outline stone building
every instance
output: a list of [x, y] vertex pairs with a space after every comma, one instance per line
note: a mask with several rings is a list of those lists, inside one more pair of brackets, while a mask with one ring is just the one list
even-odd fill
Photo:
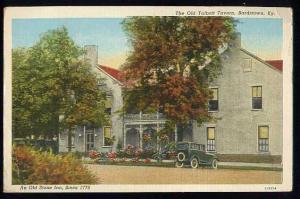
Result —
[[[249, 155], [276, 156], [281, 159], [282, 151], [282, 139], [283, 135], [282, 124], [282, 60], [277, 60], [265, 61], [251, 53], [241, 47], [241, 39], [239, 34], [236, 39], [221, 55], [222, 65], [222, 73], [210, 86], [214, 94], [212, 99], [209, 102], [209, 112], [216, 118], [215, 122], [205, 123], [200, 126], [195, 122], [191, 122], [190, 127], [183, 129], [177, 129], [174, 139], [176, 141], [191, 141], [204, 144], [207, 151], [219, 154], [228, 155]], [[92, 149], [100, 151], [116, 150], [118, 144], [123, 147], [129, 144], [142, 148], [145, 147], [142, 137], [145, 132], [152, 135], [161, 128], [162, 128], [166, 120], [162, 114], [143, 114], [145, 113], [121, 115], [117, 112], [123, 106], [121, 72], [115, 69], [105, 66], [97, 64], [97, 46], [86, 46], [87, 53], [86, 57], [90, 60], [94, 67], [93, 69], [104, 81], [103, 88], [106, 88], [108, 100], [107, 109], [111, 119], [111, 125], [96, 129], [85, 126], [74, 129], [73, 146], [74, 151], [86, 152]], [[67, 138], [64, 132], [59, 136], [59, 151], [67, 151]], [[106, 143], [106, 139], [115, 136], [116, 140], [113, 145]], [[154, 146], [156, 141], [154, 138], [153, 143]]]

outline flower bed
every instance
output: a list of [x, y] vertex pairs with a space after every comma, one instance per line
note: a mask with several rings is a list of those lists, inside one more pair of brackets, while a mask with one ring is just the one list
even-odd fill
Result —
[[96, 151], [90, 151], [89, 154], [89, 158], [95, 162], [98, 163], [102, 164], [107, 163], [111, 164], [112, 163], [118, 164], [125, 163], [128, 165], [128, 163], [137, 164], [149, 164], [157, 162], [170, 163], [174, 163], [176, 159], [176, 155], [175, 151], [172, 150], [170, 151], [165, 148], [163, 150], [159, 151], [151, 147], [148, 147], [144, 149], [137, 148], [131, 145], [127, 145], [127, 147], [116, 152], [101, 153]]
[[175, 167], [175, 162], [174, 162], [171, 160], [164, 160], [161, 162], [157, 162], [156, 160], [152, 159], [147, 160], [145, 159], [141, 159], [137, 161], [135, 161], [132, 159], [128, 159], [124, 161], [116, 159], [112, 161], [110, 159], [109, 161], [101, 160], [97, 161], [98, 164], [103, 165], [110, 165], [127, 166], [150, 166], [167, 167]]

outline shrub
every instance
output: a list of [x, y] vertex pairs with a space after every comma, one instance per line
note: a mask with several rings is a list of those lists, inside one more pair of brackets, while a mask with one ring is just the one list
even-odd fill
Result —
[[35, 155], [35, 151], [30, 148], [21, 146], [17, 147], [14, 147], [12, 153], [13, 164], [12, 167], [12, 176], [13, 184], [24, 184], [26, 179], [27, 179], [32, 172], [33, 172]]
[[13, 147], [13, 168], [18, 168], [19, 171], [13, 170], [13, 176], [15, 184], [93, 184], [97, 181], [96, 177], [92, 175], [74, 155], [70, 154], [64, 156], [60, 155], [55, 155], [48, 152], [41, 152], [35, 151], [28, 147]]
[[96, 151], [90, 151], [89, 153], [89, 157], [92, 159], [96, 159], [101, 157], [101, 153], [100, 153]]
[[153, 156], [156, 152], [156, 150], [154, 148], [150, 147], [146, 148], [142, 151], [141, 156], [141, 158], [145, 159], [148, 158], [152, 158]]
[[120, 158], [126, 158], [126, 151], [121, 149], [121, 151], [120, 149], [117, 153], [117, 157]]
[[107, 155], [108, 158], [111, 159], [115, 159], [117, 157], [117, 153], [115, 152], [109, 152]]

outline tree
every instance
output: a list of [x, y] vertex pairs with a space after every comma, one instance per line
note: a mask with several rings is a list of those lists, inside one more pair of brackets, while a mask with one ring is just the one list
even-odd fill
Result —
[[91, 65], [82, 59], [84, 52], [81, 48], [77, 47], [69, 36], [66, 27], [56, 29], [46, 32], [34, 46], [28, 49], [13, 49], [13, 134], [19, 136], [24, 136], [32, 134], [39, 136], [41, 135], [49, 137], [57, 136], [59, 130], [68, 130], [69, 144], [69, 151], [71, 148], [71, 143], [72, 129], [77, 125], [81, 125], [90, 124], [96, 127], [102, 126], [106, 121], [104, 112], [105, 102], [105, 93], [101, 91], [99, 86], [100, 80], [91, 70]]
[[207, 109], [207, 104], [208, 100], [212, 95], [208, 88], [209, 83], [220, 74], [221, 68], [219, 52], [220, 48], [225, 47], [234, 35], [234, 20], [229, 17], [131, 17], [123, 21], [123, 26], [131, 44], [132, 50], [125, 63], [122, 67], [126, 82], [126, 88], [124, 98], [125, 103], [124, 108], [125, 111], [159, 111], [165, 114], [167, 118], [175, 124], [186, 125], [192, 120], [197, 120], [199, 124], [210, 119]]

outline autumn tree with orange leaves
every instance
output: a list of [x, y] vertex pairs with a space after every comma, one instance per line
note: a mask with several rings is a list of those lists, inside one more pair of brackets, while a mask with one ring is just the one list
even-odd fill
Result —
[[148, 112], [160, 110], [168, 119], [176, 124], [186, 124], [192, 120], [196, 120], [199, 124], [210, 119], [207, 104], [210, 97], [212, 96], [208, 88], [209, 83], [220, 74], [221, 70], [220, 57], [220, 49], [225, 47], [234, 36], [235, 31], [234, 26], [235, 22], [233, 18], [229, 17], [134, 17], [128, 18], [123, 21], [123, 26], [132, 48], [131, 52], [122, 68], [125, 77], [126, 87], [124, 96], [125, 102], [124, 109], [128, 112], [136, 112], [141, 111]]

